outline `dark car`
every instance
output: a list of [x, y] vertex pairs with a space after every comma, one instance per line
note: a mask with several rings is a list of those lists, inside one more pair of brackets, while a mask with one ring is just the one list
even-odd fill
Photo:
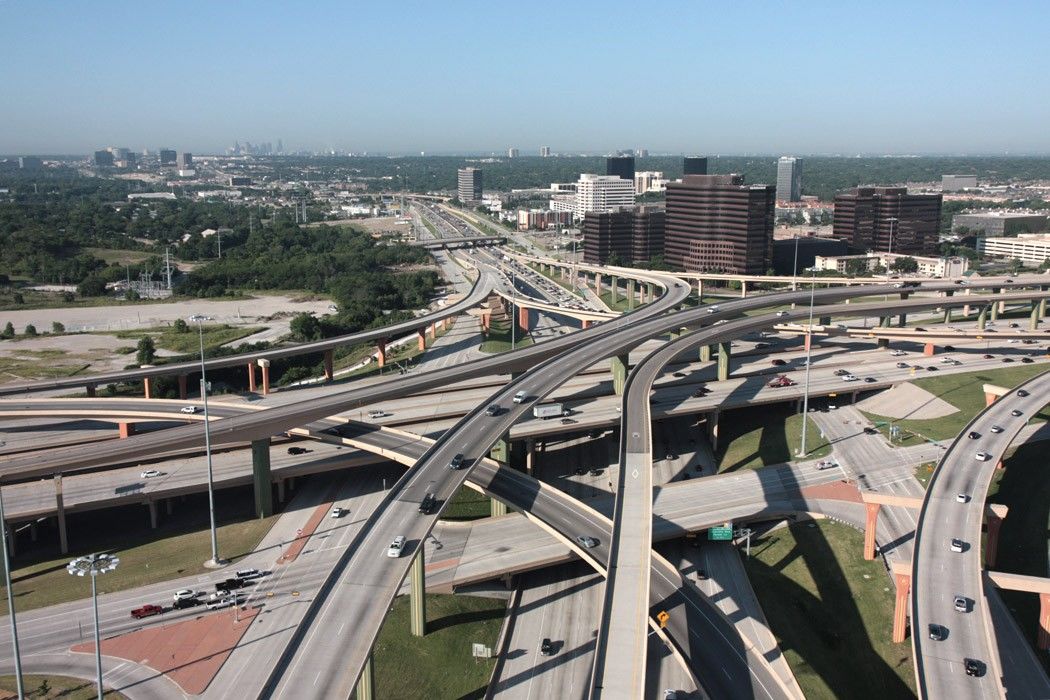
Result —
[[1019, 417], [1023, 416], [1023, 412], [1017, 409], [1013, 409], [1010, 414], [1015, 417]]
[[875, 383], [877, 380], [873, 377], [866, 377], [864, 380], [865, 383]]
[[926, 332], [926, 329], [923, 327], [916, 327], [914, 330], [918, 332]]
[[421, 501], [418, 509], [420, 514], [428, 515], [432, 513], [436, 504], [436, 499], [433, 493], [427, 493]]
[[931, 366], [933, 365], [926, 367], [927, 371], [938, 371], [938, 368], [935, 366]]
[[600, 476], [603, 472], [604, 471], [600, 468], [592, 468], [588, 473], [592, 476]]
[[156, 615], [162, 614], [165, 610], [160, 606], [149, 604], [132, 610], [130, 614], [134, 619], [140, 619]]
[[896, 362], [896, 367], [900, 369], [908, 368], [909, 366], [907, 363], [903, 362]]
[[786, 361], [780, 358], [776, 358], [772, 360], [771, 361], [771, 365], [776, 366], [782, 366], [786, 364]]
[[942, 349], [946, 352], [954, 352], [955, 348], [951, 345], [947, 345]]
[[450, 461], [448, 465], [448, 469], [458, 470], [463, 466], [464, 460], [464, 455], [461, 453], [457, 453]]
[[708, 576], [704, 569], [697, 568], [696, 573], [696, 580], [707, 580]]
[[989, 354], [985, 354], [981, 357], [984, 359], [993, 359], [994, 357], [993, 355]]
[[845, 376], [850, 374], [850, 371], [845, 369], [839, 369], [834, 372], [835, 376]]
[[501, 407], [497, 404], [493, 404], [488, 406], [485, 410], [486, 416], [498, 416], [501, 412]]
[[585, 548], [589, 549], [598, 546], [599, 542], [596, 538], [589, 536], [581, 536], [576, 537], [576, 541]]
[[178, 599], [173, 602], [173, 609], [180, 610], [195, 607], [201, 604], [201, 601], [197, 598], [184, 598], [182, 599]]
[[986, 665], [981, 661], [970, 658], [964, 658], [964, 669], [967, 676], [982, 677], [986, 671]]
[[932, 623], [928, 625], [928, 634], [930, 639], [936, 641], [942, 641], [946, 639], [948, 631], [944, 626]]
[[679, 371], [675, 371], [672, 376], [678, 378], [683, 378], [686, 376], [684, 372]]
[[309, 450], [302, 447], [295, 446], [287, 448], [287, 453], [290, 455], [299, 455], [307, 453]]
[[970, 431], [968, 434], [968, 438], [971, 439], [978, 439], [982, 436], [979, 432], [975, 431]]
[[249, 581], [239, 578], [228, 578], [223, 581], [217, 582], [215, 585], [216, 590], [221, 591], [228, 591], [237, 589], [246, 586]]
[[1030, 396], [1028, 391], [1023, 389], [1019, 389], [1017, 392], [1017, 396], [1022, 397], [1026, 397]]
[[875, 427], [867, 426], [863, 428], [863, 433], [870, 435], [877, 435], [879, 431]]
[[1035, 361], [1030, 357], [1022, 357], [1020, 360], [1021, 363], [1032, 363]]
[[541, 644], [540, 651], [541, 655], [548, 656], [552, 655], [554, 651], [553, 644], [550, 638], [543, 638]]
[[1003, 363], [1013, 363], [1014, 359], [1010, 357], [1005, 357], [1001, 359]]
[[576, 424], [578, 421], [574, 419], [566, 417], [559, 420], [562, 425], [565, 425]]

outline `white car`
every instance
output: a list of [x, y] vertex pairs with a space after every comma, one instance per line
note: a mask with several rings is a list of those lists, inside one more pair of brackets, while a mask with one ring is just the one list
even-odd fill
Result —
[[991, 455], [983, 451], [978, 451], [975, 455], [976, 460], [983, 462], [988, 461], [991, 457]]
[[950, 551], [957, 553], [961, 553], [964, 551], [964, 547], [965, 543], [961, 539], [953, 538], [950, 542]]
[[190, 406], [185, 406], [180, 409], [180, 412], [186, 414], [194, 414], [198, 411], [198, 407], [193, 405], [188, 405]]
[[518, 404], [522, 403], [526, 400], [527, 396], [526, 392], [522, 390], [517, 392], [512, 399], [513, 403]]
[[330, 514], [330, 518], [336, 519], [341, 518], [348, 514], [350, 510], [340, 507], [333, 507]]
[[997, 425], [993, 425], [989, 430], [990, 430], [990, 432], [998, 434], [1003, 432], [1003, 428], [1002, 427]]
[[719, 306], [717, 305], [712, 305], [707, 307], [707, 313], [711, 314], [719, 311]]
[[398, 535], [392, 542], [388, 548], [387, 552], [387, 556], [391, 558], [399, 558], [402, 554], [406, 541], [406, 537], [402, 535]]
[[227, 595], [210, 601], [206, 604], [206, 608], [214, 610], [231, 606], [238, 602], [238, 598], [233, 595]]
[[146, 479], [161, 476], [162, 473], [158, 470], [154, 469], [148, 469], [150, 470], [145, 470], [140, 473], [140, 478]]
[[779, 317], [784, 317], [788, 315], [788, 311], [782, 310], [777, 312], [776, 311], [776, 316]]
[[847, 374], [842, 377], [843, 381], [850, 382], [858, 381], [858, 377], [852, 374]]
[[967, 503], [969, 500], [969, 496], [964, 493], [958, 493], [955, 500], [959, 503]]
[[198, 597], [198, 593], [194, 590], [190, 589], [180, 589], [173, 594], [173, 600], [175, 601], [191, 599]]
[[371, 419], [375, 419], [384, 417], [388, 414], [384, 410], [380, 409], [370, 410], [367, 415]]
[[905, 351], [897, 349], [897, 350], [892, 351], [891, 356], [897, 357], [901, 356], [905, 356], [907, 354]]

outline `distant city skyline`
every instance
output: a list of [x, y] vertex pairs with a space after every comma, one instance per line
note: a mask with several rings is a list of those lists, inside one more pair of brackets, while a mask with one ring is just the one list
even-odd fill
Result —
[[[875, 6], [843, 6], [837, 3], [641, 6], [636, 3], [568, 4], [540, 2], [508, 9], [473, 1], [449, 7], [424, 3], [390, 7], [321, 2], [305, 6], [191, 2], [162, 6], [121, 1], [89, 3], [8, 1], [0, 3], [0, 43], [10, 68], [0, 80], [6, 99], [0, 105], [0, 154], [88, 154], [108, 146], [155, 150], [163, 146], [203, 154], [221, 154], [236, 141], [283, 143], [285, 152], [333, 150], [382, 154], [506, 155], [511, 147], [530, 157], [549, 144], [552, 153], [597, 155], [643, 147], [652, 154], [815, 155], [1050, 154], [1047, 96], [1038, 88], [1050, 68], [1050, 58], [1037, 51], [1050, 5], [1022, 0], [998, 4], [888, 1]], [[647, 60], [616, 63], [610, 37]]]

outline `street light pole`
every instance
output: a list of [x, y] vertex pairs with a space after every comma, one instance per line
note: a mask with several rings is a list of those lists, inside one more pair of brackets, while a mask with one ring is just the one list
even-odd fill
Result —
[[516, 269], [512, 268], [511, 310], [510, 316], [512, 336], [512, 352], [515, 348], [517, 319], [516, 315], [518, 311], [514, 303], [514, 299], [516, 296]]
[[811, 268], [811, 288], [809, 318], [806, 339], [807, 337], [806, 369], [804, 385], [804, 391], [801, 438], [801, 442], [798, 456], [805, 457], [807, 453], [806, 445], [808, 417], [808, 401], [810, 386], [812, 347], [812, 333], [814, 310], [815, 286], [815, 268]]
[[3, 550], [4, 585], [6, 589], [14, 659], [17, 693], [20, 700], [25, 697], [18, 639], [10, 569], [10, 564], [8, 551], [6, 523], [3, 510], [2, 488], [0, 488], [0, 546]]
[[208, 498], [209, 506], [211, 557], [206, 566], [217, 567], [226, 563], [219, 558], [214, 500], [213, 467], [210, 439], [210, 420], [207, 395], [207, 381], [206, 381], [202, 323], [210, 318], [200, 315], [195, 315], [189, 318], [198, 325], [200, 348], [201, 379], [200, 385], [204, 411], [204, 425], [207, 471]]
[[119, 564], [118, 558], [108, 554], [91, 554], [73, 560], [67, 566], [67, 572], [72, 575], [81, 576], [90, 575], [91, 582], [96, 664], [97, 684], [97, 694], [98, 700], [103, 700], [103, 677], [101, 661], [100, 635], [97, 597], [96, 576], [114, 570]]

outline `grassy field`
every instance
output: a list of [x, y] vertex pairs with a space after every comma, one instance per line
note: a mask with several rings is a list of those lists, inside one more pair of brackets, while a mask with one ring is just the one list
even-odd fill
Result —
[[[511, 325], [508, 320], [497, 321], [492, 319], [486, 338], [479, 347], [480, 352], [493, 353], [505, 352], [512, 349]], [[514, 335], [514, 348], [520, 348], [532, 344], [532, 338], [518, 326]]]
[[[102, 248], [94, 248], [90, 247], [84, 249], [86, 253], [103, 260], [108, 264], [128, 265], [135, 264], [148, 260], [152, 256], [159, 254], [155, 251], [144, 251]], [[163, 257], [163, 251], [160, 251], [160, 257]], [[172, 260], [173, 266], [176, 261]]]
[[[949, 375], [927, 376], [911, 382], [956, 407], [958, 412], [940, 418], [921, 420], [892, 420], [893, 424], [899, 426], [906, 438], [894, 444], [903, 445], [915, 444], [923, 438], [934, 440], [952, 439], [984, 406], [985, 402], [982, 386], [985, 382], [1007, 387], [1012, 387], [1047, 370], [1047, 366], [1042, 364], [1015, 364], [1008, 367]], [[866, 417], [874, 423], [883, 423], [877, 427], [886, 434], [891, 418], [865, 412]], [[1033, 420], [1044, 421], [1050, 418], [1050, 413], [1044, 411]], [[916, 435], [907, 436], [909, 432]]]
[[15, 348], [16, 356], [0, 356], [0, 378], [36, 379], [53, 378], [72, 376], [86, 369], [90, 363], [86, 362], [79, 362], [56, 364], [57, 360], [76, 360], [64, 350], [52, 349], [19, 351]]
[[[68, 700], [89, 700], [97, 697], [95, 681], [63, 676], [23, 675], [23, 683], [26, 698], [45, 700], [57, 699]], [[17, 682], [13, 674], [0, 676], [0, 698], [17, 698]], [[127, 697], [122, 693], [111, 690], [104, 685], [104, 697], [119, 700]]]
[[[190, 326], [188, 331], [180, 333], [171, 327], [158, 327], [129, 331], [121, 331], [105, 334], [135, 341], [148, 335], [153, 337], [157, 347], [183, 354], [198, 354], [200, 339], [196, 327]], [[203, 330], [205, 350], [213, 349], [230, 342], [235, 341], [261, 331], [264, 327], [249, 327], [220, 325], [204, 325]]]
[[[801, 414], [795, 414], [790, 406], [781, 404], [760, 407], [737, 409], [724, 413], [720, 419], [719, 448], [716, 453], [720, 472], [728, 472], [743, 469], [752, 469], [771, 464], [787, 462], [793, 458], [800, 445], [802, 420]], [[808, 459], [826, 456], [831, 450], [830, 444], [821, 437], [819, 427], [809, 418], [807, 432]]]
[[[90, 587], [86, 580], [68, 575], [64, 567], [72, 558], [94, 552], [109, 552], [120, 557], [119, 569], [98, 579], [99, 593], [129, 589], [164, 580], [204, 572], [203, 562], [211, 556], [206, 495], [196, 494], [176, 503], [172, 516], [161, 515], [158, 529], [150, 530], [147, 509], [141, 505], [90, 513], [67, 515], [70, 551], [68, 555], [59, 554], [56, 531], [42, 531], [37, 543], [31, 545], [26, 536], [20, 537], [18, 554], [13, 563], [12, 577], [17, 609], [27, 610], [90, 596]], [[228, 489], [216, 493], [219, 551], [222, 556], [236, 560], [251, 552], [270, 529], [277, 516], [258, 520], [248, 515], [248, 506], [253, 503], [250, 489]]]
[[769, 622], [807, 700], [851, 698], [851, 700], [913, 698], [915, 693], [910, 644], [891, 644], [894, 593], [881, 561], [864, 561], [862, 551], [863, 535], [847, 526], [829, 520], [779, 529], [752, 543], [752, 558], [744, 560], [747, 572]]
[[936, 466], [936, 462], [927, 462], [918, 466], [915, 470], [914, 475], [917, 481], [922, 485], [924, 489], [927, 488], [930, 479]]
[[494, 648], [504, 617], [504, 601], [463, 596], [426, 595], [427, 633], [423, 638], [410, 635], [407, 597], [398, 597], [388, 615], [374, 647], [375, 698], [401, 698], [456, 699], [463, 700], [483, 698], [495, 661], [473, 659], [471, 653], [472, 643], [481, 643]]
[[[617, 299], [615, 303], [612, 302], [611, 292], [604, 292], [600, 297], [603, 303], [614, 311], [627, 311], [629, 307], [629, 303], [622, 288], [617, 296]], [[638, 305], [636, 301], [636, 308]]]
[[[997, 471], [989, 492], [989, 501], [1008, 505], [1009, 512], [1001, 527], [998, 555], [995, 568], [1002, 571], [1045, 577], [1050, 573], [1050, 553], [1048, 549], [1048, 533], [1050, 529], [1050, 473], [1047, 469], [1046, 443], [1030, 443], [1019, 446], [1004, 462], [1005, 470]], [[1037, 595], [1013, 591], [1001, 590], [1001, 595], [1014, 616], [1019, 627], [1034, 647], [1040, 606]], [[1045, 653], [1037, 653], [1046, 671], [1050, 674], [1050, 659]]]
[[461, 486], [451, 499], [442, 514], [442, 519], [456, 521], [468, 521], [491, 516], [490, 498], [473, 489], [466, 486]]

